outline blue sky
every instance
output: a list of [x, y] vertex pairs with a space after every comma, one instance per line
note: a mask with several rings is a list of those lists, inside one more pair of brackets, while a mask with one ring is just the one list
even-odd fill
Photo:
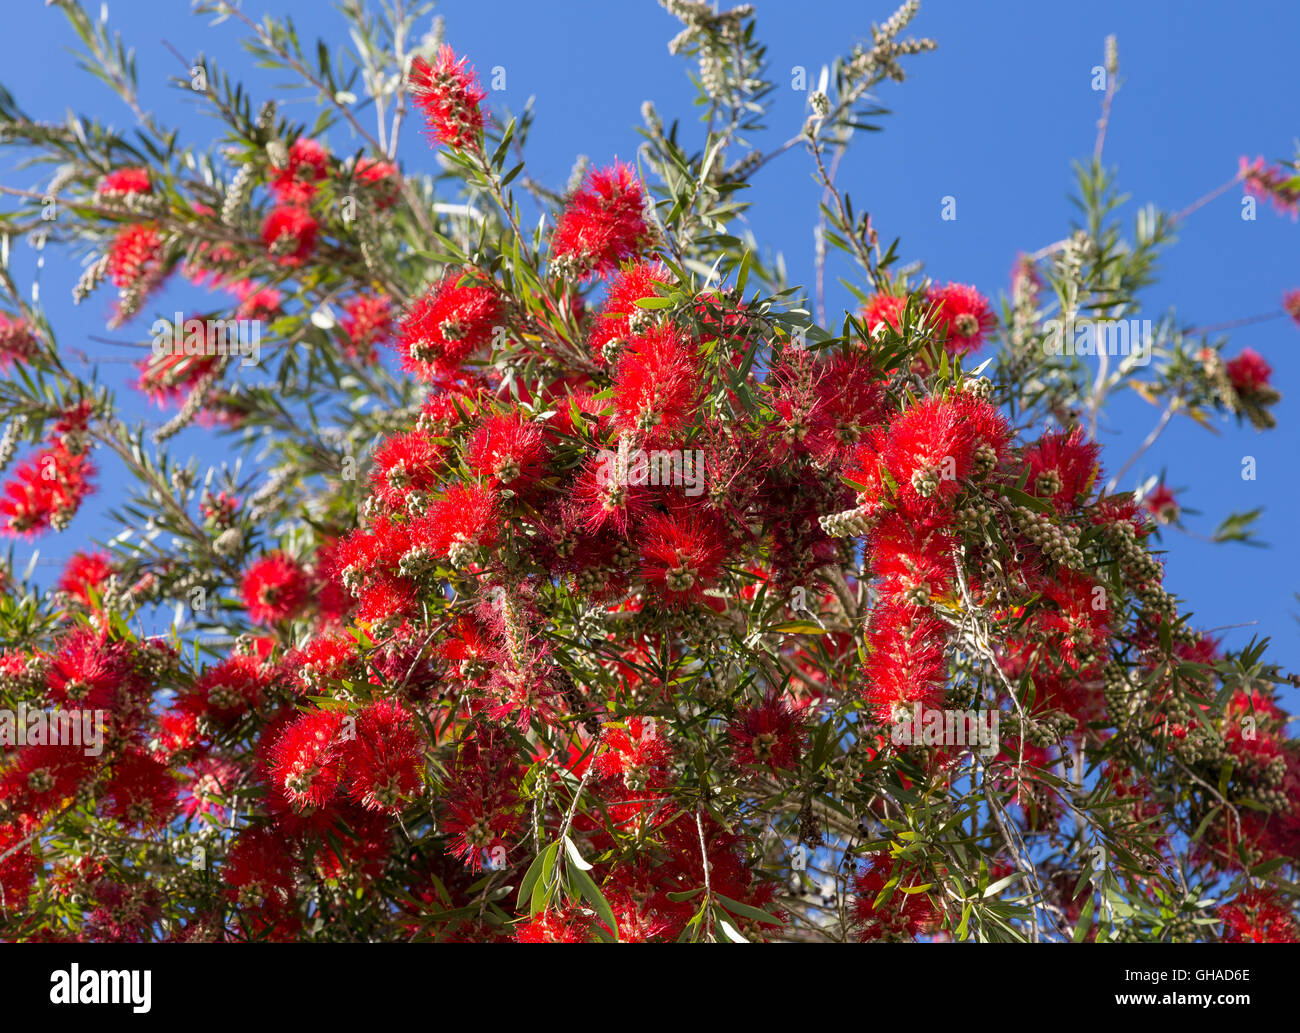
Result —
[[[1146, 201], [1175, 212], [1235, 175], [1239, 156], [1288, 157], [1300, 132], [1300, 93], [1294, 87], [1294, 41], [1300, 37], [1300, 6], [1280, 0], [1241, 0], [1230, 7], [1123, 0], [1083, 4], [925, 0], [911, 31], [938, 39], [939, 51], [910, 60], [908, 82], [881, 87], [885, 132], [858, 139], [839, 178], [887, 239], [901, 235], [904, 260], [920, 259], [935, 278], [972, 283], [991, 296], [1004, 289], [1015, 256], [1060, 239], [1069, 229], [1070, 160], [1091, 154], [1100, 99], [1089, 83], [1108, 33], [1119, 37], [1123, 84], [1114, 107], [1105, 155], [1132, 200], [1123, 211], [1127, 223]], [[533, 95], [538, 112], [528, 154], [533, 178], [562, 187], [579, 152], [600, 163], [636, 157], [640, 103], [651, 98], [666, 121], [680, 115], [689, 142], [695, 116], [683, 62], [665, 49], [679, 23], [650, 0], [449, 1], [439, 6], [451, 45], [470, 56], [485, 81], [494, 65], [506, 70], [506, 89], [489, 96], [488, 104], [517, 110]], [[1257, 530], [1270, 549], [1208, 543], [1170, 533], [1167, 582], [1206, 629], [1255, 622], [1225, 634], [1229, 645], [1243, 644], [1251, 634], [1271, 635], [1275, 660], [1299, 668], [1300, 542], [1291, 532], [1300, 495], [1295, 478], [1300, 328], [1280, 318], [1237, 331], [1228, 353], [1252, 346], [1274, 366], [1279, 429], [1263, 434], [1225, 422], [1218, 437], [1189, 422], [1175, 422], [1122, 487], [1163, 470], [1185, 506], [1202, 511], [1189, 525], [1206, 536], [1228, 512], [1266, 507]], [[1283, 291], [1300, 285], [1300, 225], [1262, 205], [1256, 222], [1243, 222], [1235, 189], [1191, 217], [1161, 264], [1162, 282], [1145, 297], [1139, 315], [1154, 319], [1176, 305], [1183, 325], [1213, 324], [1278, 311]], [[290, 116], [309, 121], [315, 99], [285, 100], [282, 74], [256, 71], [238, 45], [239, 25], [195, 17], [184, 0], [113, 0], [109, 20], [135, 46], [146, 106], [190, 139], [208, 139], [216, 127], [164, 81], [179, 68], [163, 41], [190, 57], [202, 51], [253, 86], [255, 100], [275, 95]], [[790, 88], [795, 65], [816, 72], [890, 14], [893, 4], [866, 0], [757, 0], [759, 34], [769, 45], [770, 77], [778, 83], [767, 142], [772, 146], [796, 132], [805, 115], [806, 94]], [[76, 42], [59, 11], [30, 0], [5, 10], [11, 45], [0, 80], [39, 119], [59, 119], [70, 109], [127, 127], [131, 115], [65, 51]], [[805, 153], [796, 148], [765, 168], [749, 193], [748, 225], [762, 243], [784, 253], [793, 282], [810, 283], [818, 193]], [[106, 293], [77, 310], [64, 300], [80, 271], [75, 261], [50, 252], [42, 272], [42, 294], [63, 347], [121, 358], [124, 350], [89, 340], [105, 332]], [[114, 530], [103, 511], [122, 495], [106, 462], [101, 491], [64, 535], [35, 542], [47, 564]], [[244, 0], [248, 14], [291, 15], [304, 39], [346, 40], [342, 17], [322, 0]], [[1106, 466], [1117, 470], [1159, 413], [1129, 397], [1112, 406], [1103, 434]], [[175, 440], [173, 452], [225, 458], [231, 444], [195, 429]], [[401, 155], [409, 167], [434, 166], [419, 134], [408, 133]], [[10, 187], [35, 185], [6, 155], [1, 176]], [[21, 283], [34, 269], [31, 250], [19, 243], [13, 263]], [[121, 361], [101, 367], [103, 380], [125, 384], [131, 369]], [[827, 282], [832, 311], [850, 302], [831, 276]], [[159, 418], [124, 389], [118, 397], [140, 416]], [[957, 198], [957, 220], [940, 219], [941, 198]], [[356, 148], [340, 129], [328, 141], [337, 152]], [[1256, 459], [1257, 480], [1240, 478], [1245, 455]], [[155, 306], [164, 315], [174, 307], [168, 295]], [[132, 327], [142, 341], [149, 319]], [[58, 572], [42, 564], [43, 581]]]

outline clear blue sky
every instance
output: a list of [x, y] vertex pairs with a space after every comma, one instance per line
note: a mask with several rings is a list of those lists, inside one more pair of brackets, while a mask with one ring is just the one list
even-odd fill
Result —
[[[906, 84], [884, 84], [878, 99], [893, 111], [883, 133], [859, 140], [839, 179], [887, 238], [900, 235], [904, 259], [921, 259], [935, 277], [973, 283], [992, 296], [1004, 288], [1015, 256], [1063, 237], [1069, 218], [1070, 161], [1092, 151], [1099, 98], [1089, 84], [1109, 32], [1119, 36], [1123, 86], [1116, 101], [1105, 155], [1132, 199], [1124, 214], [1149, 201], [1175, 212], [1234, 176], [1240, 155], [1288, 156], [1300, 131], [1300, 92], [1294, 88], [1300, 5], [1282, 0], [1245, 0], [1229, 5], [1103, 0], [1087, 4], [926, 0], [912, 31], [938, 39], [939, 51], [912, 59]], [[529, 153], [532, 176], [562, 186], [578, 152], [598, 162], [635, 157], [641, 101], [652, 98], [666, 120], [679, 114], [688, 133], [695, 117], [683, 63], [665, 50], [679, 23], [650, 0], [451, 0], [440, 5], [450, 43], [473, 60], [485, 81], [493, 65], [507, 70], [506, 88], [487, 103], [517, 110], [534, 94], [538, 113]], [[1276, 431], [1264, 434], [1226, 423], [1217, 437], [1189, 422], [1174, 424], [1123, 487], [1164, 468], [1184, 505], [1202, 512], [1190, 525], [1207, 535], [1229, 511], [1267, 507], [1257, 531], [1272, 548], [1212, 545], [1172, 533], [1167, 583], [1188, 602], [1204, 629], [1255, 621], [1254, 628], [1227, 632], [1228, 644], [1243, 644], [1252, 632], [1272, 636], [1276, 660], [1299, 668], [1300, 544], [1293, 533], [1300, 388], [1300, 327], [1280, 319], [1237, 332], [1231, 352], [1249, 345], [1267, 357], [1283, 395]], [[1300, 226], [1263, 205], [1256, 222], [1241, 221], [1236, 190], [1189, 218], [1140, 314], [1155, 319], [1174, 304], [1185, 325], [1212, 324], [1279, 310], [1282, 291], [1300, 284]], [[179, 68], [163, 39], [188, 56], [203, 51], [254, 86], [254, 98], [283, 97], [280, 75], [254, 71], [237, 43], [241, 27], [231, 21], [212, 28], [181, 0], [113, 0], [109, 19], [136, 48], [144, 96], [156, 114], [191, 138], [208, 139], [214, 127], [163, 81]], [[777, 89], [769, 141], [783, 141], [801, 125], [807, 96], [790, 88], [793, 66], [816, 70], [891, 13], [892, 2], [757, 0], [758, 22]], [[65, 49], [76, 42], [59, 11], [28, 0], [5, 11], [11, 41], [0, 79], [37, 118], [60, 119], [67, 108], [125, 126], [131, 117], [101, 85], [76, 69]], [[751, 192], [748, 219], [759, 240], [784, 253], [794, 282], [811, 282], [817, 195], [805, 155], [797, 148], [764, 169]], [[123, 351], [87, 340], [103, 331], [107, 294], [76, 310], [65, 301], [80, 269], [51, 253], [41, 291], [63, 345], [119, 358]], [[345, 40], [342, 17], [322, 0], [244, 0], [249, 14], [291, 15], [305, 39]], [[120, 494], [107, 463], [101, 491], [65, 534], [36, 541], [47, 560], [113, 531], [102, 510]], [[1135, 399], [1113, 407], [1104, 435], [1107, 466], [1117, 469], [1159, 413]], [[227, 447], [204, 431], [187, 431], [173, 450], [223, 458]], [[434, 162], [417, 133], [402, 148], [407, 166]], [[29, 249], [19, 245], [14, 264], [21, 279], [33, 268]], [[131, 370], [121, 362], [101, 370], [109, 382], [125, 382]], [[944, 195], [957, 197], [958, 219], [939, 219]], [[306, 122], [313, 101], [303, 98], [284, 110]], [[4, 183], [28, 187], [30, 174], [4, 168]], [[1242, 457], [1257, 459], [1257, 481], [1241, 480]], [[833, 307], [849, 302], [830, 278]], [[334, 150], [355, 147], [339, 130]]]

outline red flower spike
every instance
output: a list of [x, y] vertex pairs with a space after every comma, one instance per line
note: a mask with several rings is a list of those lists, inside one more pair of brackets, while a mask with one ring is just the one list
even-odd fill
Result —
[[686, 425], [693, 417], [699, 390], [699, 371], [694, 348], [682, 332], [671, 325], [658, 325], [634, 340], [619, 361], [614, 377], [615, 427], [620, 431], [658, 438], [671, 435]]
[[489, 485], [518, 491], [532, 484], [543, 473], [546, 451], [543, 429], [539, 424], [525, 420], [519, 413], [491, 417], [476, 430], [470, 438], [465, 451], [466, 460], [471, 469]]
[[941, 287], [932, 287], [927, 296], [928, 302], [937, 306], [938, 333], [943, 338], [945, 350], [954, 355], [964, 354], [979, 349], [992, 331], [996, 322], [987, 299], [976, 288], [963, 284], [950, 283]]
[[610, 275], [622, 262], [638, 257], [653, 243], [654, 235], [646, 216], [646, 198], [642, 185], [629, 165], [617, 161], [612, 167], [590, 171], [583, 185], [569, 201], [559, 219], [552, 237], [552, 262], [559, 273], [569, 279]]
[[398, 704], [390, 701], [378, 701], [362, 709], [356, 717], [355, 736], [344, 743], [343, 754], [348, 776], [348, 795], [366, 809], [392, 814], [398, 813], [402, 801], [417, 792], [422, 783], [420, 742], [415, 732], [410, 715]]
[[291, 558], [280, 552], [274, 552], [254, 562], [245, 572], [241, 585], [241, 592], [248, 610], [250, 619], [259, 624], [270, 624], [294, 618], [304, 607], [308, 599], [309, 581], [300, 565]]
[[767, 768], [773, 772], [798, 767], [805, 743], [805, 713], [788, 697], [770, 689], [761, 704], [740, 709], [729, 725], [729, 736], [735, 761], [741, 765]]
[[293, 205], [280, 205], [273, 209], [263, 224], [261, 238], [272, 260], [283, 266], [294, 268], [302, 265], [310, 256], [315, 248], [319, 223], [304, 209]]
[[691, 511], [674, 514], [653, 514], [641, 525], [642, 553], [641, 576], [669, 606], [684, 606], [704, 599], [704, 590], [715, 582], [719, 575], [727, 550], [719, 529], [709, 519]]
[[465, 57], [457, 59], [451, 47], [443, 44], [433, 65], [418, 56], [412, 64], [409, 80], [416, 104], [424, 113], [431, 138], [456, 150], [476, 146], [483, 132], [484, 116], [480, 106], [485, 95]]
[[286, 166], [271, 168], [274, 175], [269, 188], [281, 203], [302, 206], [307, 204], [316, 193], [316, 183], [327, 176], [329, 164], [329, 154], [316, 140], [299, 138], [289, 147]]
[[301, 812], [309, 812], [321, 808], [333, 798], [343, 778], [343, 745], [340, 734], [343, 728], [344, 716], [341, 712], [319, 710], [300, 716], [282, 731], [271, 750], [271, 774], [276, 786], [294, 808]]
[[502, 322], [504, 308], [494, 286], [458, 285], [459, 275], [450, 274], [415, 301], [401, 322], [399, 330], [399, 349], [405, 369], [430, 382], [457, 369], [478, 350], [492, 341]]

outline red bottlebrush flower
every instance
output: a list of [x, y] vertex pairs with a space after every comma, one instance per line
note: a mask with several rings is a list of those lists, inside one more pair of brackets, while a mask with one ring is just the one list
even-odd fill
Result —
[[375, 346], [390, 341], [392, 329], [391, 299], [385, 295], [374, 295], [360, 294], [349, 300], [344, 307], [344, 314], [340, 321], [340, 325], [348, 339], [345, 344], [345, 352], [351, 358], [372, 364], [376, 359]]
[[286, 165], [282, 167], [272, 167], [273, 177], [269, 188], [281, 203], [304, 205], [317, 193], [315, 183], [327, 175], [330, 157], [324, 147], [314, 140], [306, 138], [299, 138], [289, 147]]
[[418, 597], [415, 585], [403, 579], [384, 578], [366, 586], [361, 593], [354, 615], [356, 620], [363, 625], [387, 625], [397, 619], [411, 614], [417, 609]]
[[552, 237], [552, 261], [557, 271], [570, 280], [593, 275], [604, 276], [615, 271], [621, 262], [635, 258], [650, 246], [654, 238], [652, 228], [646, 219], [644, 191], [631, 166], [617, 161], [611, 168], [590, 170], [582, 187], [569, 201], [559, 219]]
[[101, 588], [113, 572], [108, 553], [96, 552], [77, 552], [72, 555], [65, 566], [57, 586], [58, 590], [86, 605], [90, 605], [90, 592]]
[[68, 749], [66, 745], [47, 745], [30, 745], [19, 749], [17, 759], [0, 773], [0, 799], [11, 805], [12, 810], [34, 817], [38, 817], [73, 796], [86, 779], [95, 773], [99, 762], [97, 758], [88, 757], [82, 749]]
[[891, 723], [901, 715], [909, 713], [918, 701], [924, 709], [942, 706], [947, 630], [943, 623], [923, 609], [887, 601], [874, 611], [868, 642], [870, 653], [864, 666], [865, 696], [879, 721]]
[[572, 499], [577, 519], [585, 530], [594, 534], [608, 527], [620, 536], [626, 536], [631, 525], [648, 511], [651, 501], [649, 492], [644, 486], [626, 483], [627, 478], [620, 478], [617, 466], [617, 454], [611, 451], [591, 458], [584, 466], [572, 490]]
[[292, 677], [296, 678], [303, 690], [311, 689], [326, 680], [344, 677], [354, 669], [358, 657], [356, 641], [347, 634], [330, 633], [315, 636], [292, 653], [286, 664]]
[[119, 690], [125, 686], [127, 659], [121, 648], [106, 644], [102, 635], [86, 629], [74, 632], [63, 640], [61, 647], [51, 661], [46, 676], [49, 701], [54, 705], [71, 709], [115, 711], [124, 708], [117, 705], [129, 703], [129, 699], [119, 699]]
[[20, 913], [24, 911], [31, 888], [35, 880], [36, 864], [34, 855], [30, 844], [22, 845], [28, 837], [28, 831], [22, 822], [12, 825], [0, 824], [0, 893], [5, 901], [7, 909]]
[[1224, 924], [1224, 942], [1237, 943], [1247, 942], [1260, 943], [1300, 943], [1300, 929], [1290, 908], [1275, 889], [1252, 889], [1244, 892], [1220, 908], [1219, 916]]
[[1239, 355], [1226, 363], [1226, 371], [1234, 389], [1240, 394], [1248, 396], [1269, 385], [1272, 372], [1271, 366], [1254, 350], [1247, 348]]
[[413, 728], [411, 717], [398, 703], [382, 701], [367, 705], [356, 717], [355, 736], [345, 742], [343, 754], [348, 776], [348, 794], [366, 809], [397, 814], [403, 800], [418, 791], [421, 785], [421, 757], [420, 742]]
[[517, 491], [533, 483], [543, 473], [546, 451], [543, 429], [539, 424], [527, 421], [518, 413], [494, 416], [481, 425], [470, 438], [465, 451], [466, 460], [471, 469], [494, 488], [501, 487]]
[[355, 594], [372, 578], [383, 576], [395, 569], [405, 547], [406, 533], [404, 528], [395, 527], [389, 519], [381, 515], [375, 520], [370, 533], [360, 530], [355, 531], [337, 542], [330, 559], [331, 567], [329, 573], [338, 578], [344, 587]]
[[[971, 418], [974, 413], [968, 403], [933, 395], [904, 411], [889, 427], [882, 458], [891, 477], [898, 486], [900, 505], [911, 511], [933, 510], [935, 502], [947, 502], [960, 491], [960, 482], [982, 472], [987, 473], [997, 461], [998, 444], [982, 440], [980, 434], [998, 435], [998, 416], [985, 413], [982, 425]], [[981, 444], [986, 450], [977, 456]]]
[[418, 428], [440, 436], [446, 436], [464, 421], [463, 409], [469, 404], [468, 396], [447, 392], [438, 392], [429, 394], [422, 406], [417, 422]]
[[944, 347], [951, 354], [964, 354], [978, 349], [995, 326], [995, 320], [987, 299], [976, 288], [963, 284], [950, 283], [941, 287], [934, 287], [928, 292], [927, 300], [937, 307], [938, 334], [944, 339]]
[[[418, 580], [428, 575], [441, 559], [447, 556], [452, 547], [448, 532], [435, 513], [430, 512], [414, 519], [400, 529], [401, 539], [397, 568], [402, 578]], [[465, 547], [458, 547], [456, 555], [463, 565], [473, 559], [474, 546], [466, 542]]]
[[880, 579], [880, 590], [883, 598], [898, 597], [898, 601], [920, 606], [928, 605], [932, 596], [941, 596], [951, 591], [954, 574], [953, 556], [956, 546], [955, 538], [943, 529], [898, 512], [886, 515], [870, 533], [870, 545], [873, 571]]
[[839, 457], [861, 438], [868, 428], [884, 419], [882, 386], [875, 378], [861, 353], [853, 353], [838, 358], [820, 367], [812, 392], [814, 403], [809, 416], [809, 430], [804, 442], [814, 454], [829, 457]]
[[1288, 716], [1271, 698], [1257, 691], [1244, 692], [1239, 689], [1229, 701], [1224, 713], [1224, 739], [1231, 753], [1248, 764], [1266, 767], [1275, 760], [1284, 767], [1288, 760], [1284, 734]]
[[178, 784], [167, 765], [142, 752], [133, 750], [115, 760], [106, 789], [106, 813], [127, 825], [155, 829], [164, 828], [177, 811]]
[[70, 434], [85, 432], [94, 413], [94, 407], [90, 401], [85, 399], [62, 411], [55, 425], [55, 431], [58, 436], [65, 438]]
[[381, 210], [389, 208], [396, 202], [401, 190], [400, 175], [396, 166], [386, 161], [362, 157], [356, 163], [354, 174], [356, 182], [363, 184], [372, 192], [376, 206]]
[[548, 406], [555, 411], [545, 425], [548, 443], [554, 444], [562, 437], [583, 436], [588, 427], [599, 426], [606, 403], [594, 399], [595, 392], [581, 388], [570, 392], [554, 391], [548, 395]]
[[450, 636], [438, 646], [439, 655], [448, 663], [452, 675], [468, 682], [480, 681], [494, 664], [500, 661], [504, 655], [503, 647], [490, 637], [485, 627], [473, 619], [463, 618], [454, 625]]
[[240, 503], [238, 499], [223, 491], [214, 495], [210, 493], [204, 495], [200, 503], [199, 509], [202, 516], [207, 520], [220, 527], [227, 527], [232, 524], [239, 508]]
[[680, 910], [673, 902], [657, 894], [640, 892], [611, 882], [623, 876], [624, 869], [615, 869], [603, 890], [616, 919], [618, 940], [622, 943], [659, 942], [674, 942], [680, 933], [684, 917], [671, 912]]
[[22, 697], [29, 691], [38, 691], [45, 680], [45, 670], [48, 658], [38, 653], [32, 654], [17, 650], [0, 650], [0, 683], [9, 691], [17, 691]]
[[242, 830], [230, 848], [223, 873], [232, 900], [246, 908], [254, 918], [254, 924], [264, 929], [269, 926], [283, 934], [290, 934], [298, 923], [290, 917], [290, 909], [293, 905], [295, 864], [289, 851], [291, 846], [281, 835], [267, 828], [253, 827]]
[[0, 370], [8, 369], [15, 361], [22, 361], [31, 357], [37, 351], [37, 342], [24, 319], [12, 319], [0, 313]]
[[502, 319], [504, 307], [495, 287], [474, 284], [458, 285], [459, 276], [451, 273], [416, 301], [401, 322], [399, 330], [400, 349], [404, 368], [431, 382], [457, 368], [477, 350], [491, 341]]
[[671, 273], [660, 263], [639, 262], [621, 270], [611, 281], [604, 304], [596, 317], [589, 336], [589, 346], [597, 362], [614, 364], [634, 333], [631, 325], [636, 324], [638, 330], [645, 330], [645, 323], [653, 323], [653, 314], [648, 310], [638, 309], [635, 304], [638, 300], [656, 296], [655, 285], [671, 283]]
[[271, 749], [271, 774], [276, 786], [298, 812], [309, 812], [321, 808], [333, 798], [343, 778], [343, 743], [340, 736], [345, 716], [337, 711], [318, 710], [300, 716], [282, 730]]
[[614, 375], [613, 388], [615, 411], [614, 423], [618, 430], [654, 435], [670, 435], [684, 426], [692, 419], [699, 390], [699, 374], [694, 348], [682, 331], [671, 325], [658, 325], [633, 341], [620, 359]]
[[4, 487], [4, 497], [0, 499], [0, 517], [4, 522], [4, 532], [10, 535], [31, 535], [50, 527], [61, 531], [68, 525], [84, 499], [93, 489], [90, 480], [96, 471], [85, 453], [71, 454], [61, 442], [53, 447], [45, 449], [16, 469], [13, 477]]
[[241, 302], [236, 310], [236, 319], [258, 320], [271, 318], [279, 312], [282, 299], [281, 291], [263, 286], [248, 280], [238, 280], [228, 284], [229, 288]]
[[457, 59], [451, 47], [443, 44], [433, 65], [418, 56], [412, 64], [409, 79], [416, 105], [424, 112], [430, 137], [457, 150], [477, 145], [483, 132], [484, 116], [480, 106], [487, 93], [479, 86], [472, 67], [468, 67], [465, 56]]
[[219, 820], [224, 821], [229, 813], [227, 808], [207, 797], [228, 798], [240, 781], [241, 771], [235, 763], [214, 757], [202, 757], [192, 764], [188, 782], [183, 790], [180, 803], [180, 812], [190, 819], [205, 814], [211, 814]]
[[441, 473], [447, 450], [430, 435], [420, 429], [386, 439], [374, 454], [374, 470], [371, 476], [372, 490], [386, 508], [406, 512], [414, 493], [423, 496], [435, 490], [441, 482]]
[[532, 651], [529, 639], [525, 644], [525, 651], [518, 661], [507, 653], [507, 661], [494, 671], [488, 687], [491, 698], [485, 712], [488, 717], [504, 726], [512, 723], [522, 732], [535, 722], [553, 726], [562, 712], [559, 706], [561, 697], [544, 664], [546, 650]]
[[868, 299], [862, 314], [872, 339], [878, 338], [887, 329], [900, 330], [903, 313], [907, 304], [907, 297], [884, 294], [875, 294]]
[[453, 566], [465, 566], [479, 548], [490, 547], [496, 543], [499, 532], [496, 494], [477, 485], [463, 485], [452, 488], [434, 507], [432, 515], [440, 529], [440, 540], [436, 551], [448, 556]]
[[122, 197], [135, 194], [149, 194], [152, 189], [149, 171], [145, 168], [127, 168], [113, 171], [102, 177], [95, 190], [100, 197]]
[[122, 289], [136, 287], [156, 273], [162, 249], [161, 237], [155, 227], [143, 224], [133, 224], [124, 227], [119, 231], [109, 250], [107, 271], [112, 284]]
[[1070, 570], [1061, 570], [1043, 589], [1043, 597], [1056, 605], [1061, 637], [1052, 641], [1058, 657], [1077, 667], [1073, 654], [1077, 646], [1085, 646], [1087, 653], [1094, 653], [1103, 644], [1112, 614], [1104, 587], [1088, 575]]
[[642, 549], [641, 577], [671, 606], [686, 605], [703, 599], [705, 589], [717, 580], [727, 551], [722, 533], [709, 519], [691, 510], [676, 514], [653, 514], [641, 525]]
[[303, 208], [293, 205], [279, 205], [270, 212], [263, 224], [261, 238], [273, 260], [282, 266], [297, 267], [303, 264], [315, 248], [318, 226], [316, 220]]
[[1045, 435], [1024, 450], [1023, 456], [1029, 467], [1028, 491], [1037, 497], [1051, 500], [1059, 512], [1065, 513], [1091, 491], [1100, 471], [1098, 460], [1101, 448], [1098, 444], [1086, 441], [1082, 429], [1077, 427], [1068, 433], [1054, 433]]
[[137, 364], [140, 374], [134, 385], [156, 404], [163, 405], [176, 402], [185, 397], [214, 369], [218, 361], [218, 355], [186, 355], [176, 350], [152, 355]]
[[802, 709], [785, 695], [770, 689], [761, 704], [740, 709], [728, 726], [733, 758], [742, 765], [768, 768], [773, 771], [798, 767], [805, 743], [805, 716]]
[[1267, 166], [1261, 156], [1250, 162], [1243, 156], [1239, 163], [1239, 176], [1243, 181], [1246, 193], [1258, 197], [1270, 199], [1281, 214], [1291, 214], [1293, 220], [1300, 215], [1300, 187], [1296, 183], [1296, 174], [1276, 166]]
[[995, 406], [981, 398], [970, 394], [963, 394], [953, 401], [960, 416], [968, 425], [973, 445], [971, 476], [977, 479], [986, 476], [1001, 465], [1006, 456], [1012, 433], [1008, 422]]
[[900, 862], [885, 853], [877, 853], [867, 858], [865, 867], [857, 872], [854, 879], [854, 916], [861, 941], [914, 939], [917, 935], [932, 930], [938, 923], [940, 915], [925, 893], [905, 893], [904, 890], [927, 881], [915, 876], [906, 876], [892, 889], [891, 894], [877, 906], [875, 901], [882, 891], [897, 875]]
[[514, 938], [518, 943], [588, 943], [591, 923], [591, 919], [579, 913], [563, 914], [552, 912], [546, 912], [516, 926]]
[[110, 878], [103, 878], [90, 885], [85, 918], [84, 935], [92, 942], [129, 943], [142, 943], [152, 939], [155, 926], [162, 920], [163, 894], [146, 880], [119, 882]]
[[278, 551], [263, 557], [252, 564], [246, 571], [241, 583], [241, 591], [251, 620], [260, 624], [271, 624], [296, 617], [308, 600], [309, 581], [301, 566], [293, 559]]
[[658, 727], [655, 721], [634, 716], [627, 719], [623, 728], [607, 724], [602, 731], [601, 750], [593, 761], [595, 773], [605, 779], [618, 779], [624, 788], [633, 793], [661, 790], [666, 784], [671, 751], [667, 742], [658, 732]]
[[1284, 309], [1297, 325], [1300, 326], [1300, 288], [1295, 288], [1284, 293], [1283, 300], [1283, 305]]
[[1165, 484], [1159, 484], [1144, 498], [1143, 505], [1153, 516], [1159, 524], [1169, 524], [1174, 522], [1179, 518], [1180, 508], [1172, 491]]
[[518, 791], [519, 775], [513, 760], [514, 750], [500, 743], [473, 740], [461, 748], [443, 790], [442, 797], [446, 809], [440, 826], [448, 838], [448, 850], [473, 872], [480, 871], [485, 861], [504, 863], [508, 855], [509, 841], [522, 827], [521, 803]]
[[261, 705], [273, 681], [273, 672], [262, 664], [259, 658], [243, 653], [236, 653], [214, 666], [207, 668], [194, 684], [189, 692], [178, 699], [178, 705], [183, 706], [223, 724], [231, 722], [250, 709]]

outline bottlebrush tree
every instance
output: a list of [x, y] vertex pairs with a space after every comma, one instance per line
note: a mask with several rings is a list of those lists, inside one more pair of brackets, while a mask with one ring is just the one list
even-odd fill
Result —
[[[703, 132], [667, 123], [647, 104], [640, 160], [581, 165], [563, 190], [533, 180], [523, 160], [531, 117], [494, 110], [471, 65], [399, 3], [387, 15], [346, 0], [355, 50], [336, 63], [325, 46], [304, 51], [292, 24], [204, 0], [200, 12], [244, 22], [256, 58], [298, 76], [320, 103], [315, 123], [293, 123], [203, 59], [176, 81], [221, 121], [218, 140], [190, 145], [147, 113], [122, 43], [71, 0], [60, 0], [96, 72], [138, 116], [130, 132], [82, 119], [44, 124], [0, 95], [0, 138], [29, 171], [5, 188], [4, 234], [86, 262], [74, 295], [142, 344], [132, 385], [88, 375], [56, 337], [58, 320], [3, 268], [3, 531], [21, 540], [59, 533], [105, 480], [126, 484], [115, 537], [79, 550], [52, 589], [11, 568], [0, 596], [0, 700], [11, 731], [0, 755], [0, 931], [7, 940], [82, 940], [1296, 940], [1300, 744], [1288, 737], [1276, 687], [1290, 679], [1255, 642], [1234, 653], [1200, 632], [1163, 584], [1160, 527], [1178, 513], [1167, 489], [1126, 492], [1104, 472], [1096, 419], [1116, 391], [1131, 387], [1172, 415], [1273, 426], [1270, 367], [1169, 315], [1141, 350], [1063, 348], [1052, 320], [1128, 320], [1182, 218], [1147, 207], [1129, 233], [1101, 149], [1078, 169], [1079, 225], [1019, 263], [1000, 306], [972, 286], [930, 279], [881, 238], [889, 213], [853, 204], [835, 173], [857, 130], [881, 114], [872, 97], [936, 44], [906, 35], [912, 0], [830, 67], [802, 125], [773, 147], [763, 124], [773, 88], [750, 9], [663, 0], [684, 26], [669, 48], [697, 63]], [[746, 188], [771, 161], [805, 161], [823, 189], [816, 284], [802, 289], [736, 228]], [[1300, 192], [1297, 166], [1243, 162], [1233, 183], [1294, 213]], [[26, 733], [69, 713], [103, 717], [101, 751]], [[178, 325], [149, 323], [178, 279], [208, 287], [211, 305]], [[827, 316], [822, 278], [834, 256], [853, 268], [854, 310]], [[214, 325], [257, 320], [258, 354], [209, 348]], [[195, 422], [223, 440], [230, 461], [209, 465], [179, 454]], [[432, 149], [421, 170], [397, 164], [399, 133], [423, 122]], [[154, 431], [118, 408], [136, 390], [171, 412]]]

